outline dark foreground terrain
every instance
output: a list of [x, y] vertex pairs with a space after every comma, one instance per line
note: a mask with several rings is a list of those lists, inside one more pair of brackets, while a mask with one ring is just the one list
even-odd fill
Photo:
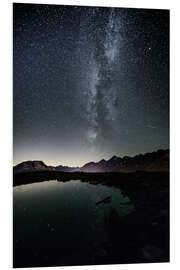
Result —
[[[143, 172], [141, 171], [133, 173], [85, 173], [81, 172], [67, 173], [53, 171], [43, 172], [39, 172], [23, 173], [14, 175], [13, 184], [15, 186], [30, 183], [40, 182], [55, 179], [59, 181], [80, 180], [95, 185], [104, 185], [119, 188], [124, 195], [129, 197], [134, 206], [134, 211], [126, 216], [119, 216], [117, 212], [113, 209], [105, 220], [108, 230], [108, 241], [103, 242], [94, 247], [88, 255], [83, 253], [72, 256], [74, 251], [69, 247], [70, 260], [67, 252], [63, 250], [60, 242], [53, 247], [53, 249], [48, 249], [48, 259], [44, 260], [42, 255], [47, 250], [42, 243], [41, 255], [33, 260], [29, 266], [26, 262], [29, 255], [26, 250], [35, 250], [36, 246], [28, 248], [17, 248], [14, 241], [14, 267], [19, 267], [71, 265], [109, 264], [167, 262], [169, 261], [169, 172]], [[58, 255], [64, 258], [64, 263], [58, 262]]]

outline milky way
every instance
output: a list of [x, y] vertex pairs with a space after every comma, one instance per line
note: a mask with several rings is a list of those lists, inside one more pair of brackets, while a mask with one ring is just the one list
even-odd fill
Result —
[[97, 46], [94, 50], [94, 62], [90, 79], [91, 80], [90, 89], [87, 101], [87, 113], [89, 122], [89, 126], [87, 134], [87, 137], [93, 148], [97, 140], [97, 147], [99, 136], [101, 139], [103, 129], [103, 125], [107, 125], [107, 128], [113, 129], [115, 127], [114, 122], [116, 118], [116, 110], [114, 107], [115, 102], [117, 97], [116, 93], [116, 89], [113, 85], [113, 65], [118, 53], [119, 32], [117, 28], [116, 22], [114, 16], [114, 9], [112, 8], [109, 13], [107, 25], [105, 27], [105, 35], [106, 36], [102, 37], [101, 32], [97, 39]]
[[109, 158], [113, 155], [133, 155], [137, 153], [151, 151], [161, 148], [169, 148], [169, 10], [154, 10], [115, 8], [85, 7], [49, 5], [19, 4], [14, 4], [14, 18], [13, 22], [14, 38], [14, 163], [31, 159], [40, 159], [50, 164], [56, 164], [81, 165], [90, 160], [96, 161], [102, 158]]

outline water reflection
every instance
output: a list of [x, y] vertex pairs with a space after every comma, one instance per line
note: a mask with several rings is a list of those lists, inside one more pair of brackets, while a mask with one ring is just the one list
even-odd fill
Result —
[[[57, 247], [58, 249], [58, 263], [65, 258], [67, 254], [77, 252], [82, 255], [86, 251], [86, 256], [90, 256], [91, 251], [100, 243], [108, 240], [108, 232], [107, 228], [109, 218], [115, 215], [122, 216], [126, 215], [132, 212], [134, 208], [128, 197], [124, 197], [119, 189], [102, 185], [93, 185], [88, 183], [84, 183], [79, 180], [72, 180], [64, 183], [54, 180], [50, 181], [19, 186], [14, 188], [14, 243], [16, 252], [20, 250], [25, 249], [31, 253], [29, 259], [33, 260], [38, 256], [44, 256], [43, 260], [53, 252], [53, 256], [57, 255]], [[112, 197], [107, 203], [95, 204], [107, 197]], [[70, 257], [75, 255], [70, 254]]]

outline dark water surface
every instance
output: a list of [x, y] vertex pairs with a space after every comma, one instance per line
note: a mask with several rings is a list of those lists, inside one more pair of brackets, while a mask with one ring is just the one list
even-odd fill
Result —
[[[80, 180], [72, 180], [64, 183], [53, 180], [39, 183], [30, 184], [14, 187], [14, 262], [14, 267], [33, 266], [64, 265], [83, 264], [93, 264], [96, 256], [105, 256], [103, 249], [98, 248], [102, 243], [107, 242], [109, 237], [108, 232], [108, 218], [114, 216], [123, 217], [133, 212], [134, 207], [129, 198], [122, 195], [120, 189], [113, 187], [108, 187], [100, 184], [96, 185], [81, 182]], [[112, 195], [110, 201], [96, 205], [97, 202]]]

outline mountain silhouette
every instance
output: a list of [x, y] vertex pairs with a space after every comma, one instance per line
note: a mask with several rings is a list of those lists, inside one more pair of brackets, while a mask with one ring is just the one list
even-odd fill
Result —
[[55, 167], [53, 166], [48, 166], [42, 161], [26, 161], [19, 164], [13, 167], [13, 172], [16, 173], [26, 172], [39, 171], [50, 171], [73, 172], [77, 171], [86, 172], [124, 172], [147, 171], [151, 172], [156, 171], [169, 171], [169, 149], [163, 150], [162, 149], [150, 153], [140, 154], [133, 157], [127, 156], [121, 157], [113, 156], [108, 160], [103, 159], [98, 162], [91, 162], [87, 163], [81, 167], [72, 167], [64, 166], [60, 165]]
[[108, 160], [103, 159], [97, 163], [93, 162], [88, 163], [81, 167], [81, 171], [86, 172], [132, 172], [141, 170], [142, 171], [169, 171], [169, 150], [158, 150], [158, 151], [150, 153], [142, 154], [137, 155], [133, 157], [128, 156], [124, 156], [123, 158], [115, 156], [114, 156]]
[[55, 171], [56, 169], [56, 168], [52, 166], [48, 166], [42, 161], [25, 161], [13, 167], [13, 172], [16, 173], [26, 172], [41, 171]]

